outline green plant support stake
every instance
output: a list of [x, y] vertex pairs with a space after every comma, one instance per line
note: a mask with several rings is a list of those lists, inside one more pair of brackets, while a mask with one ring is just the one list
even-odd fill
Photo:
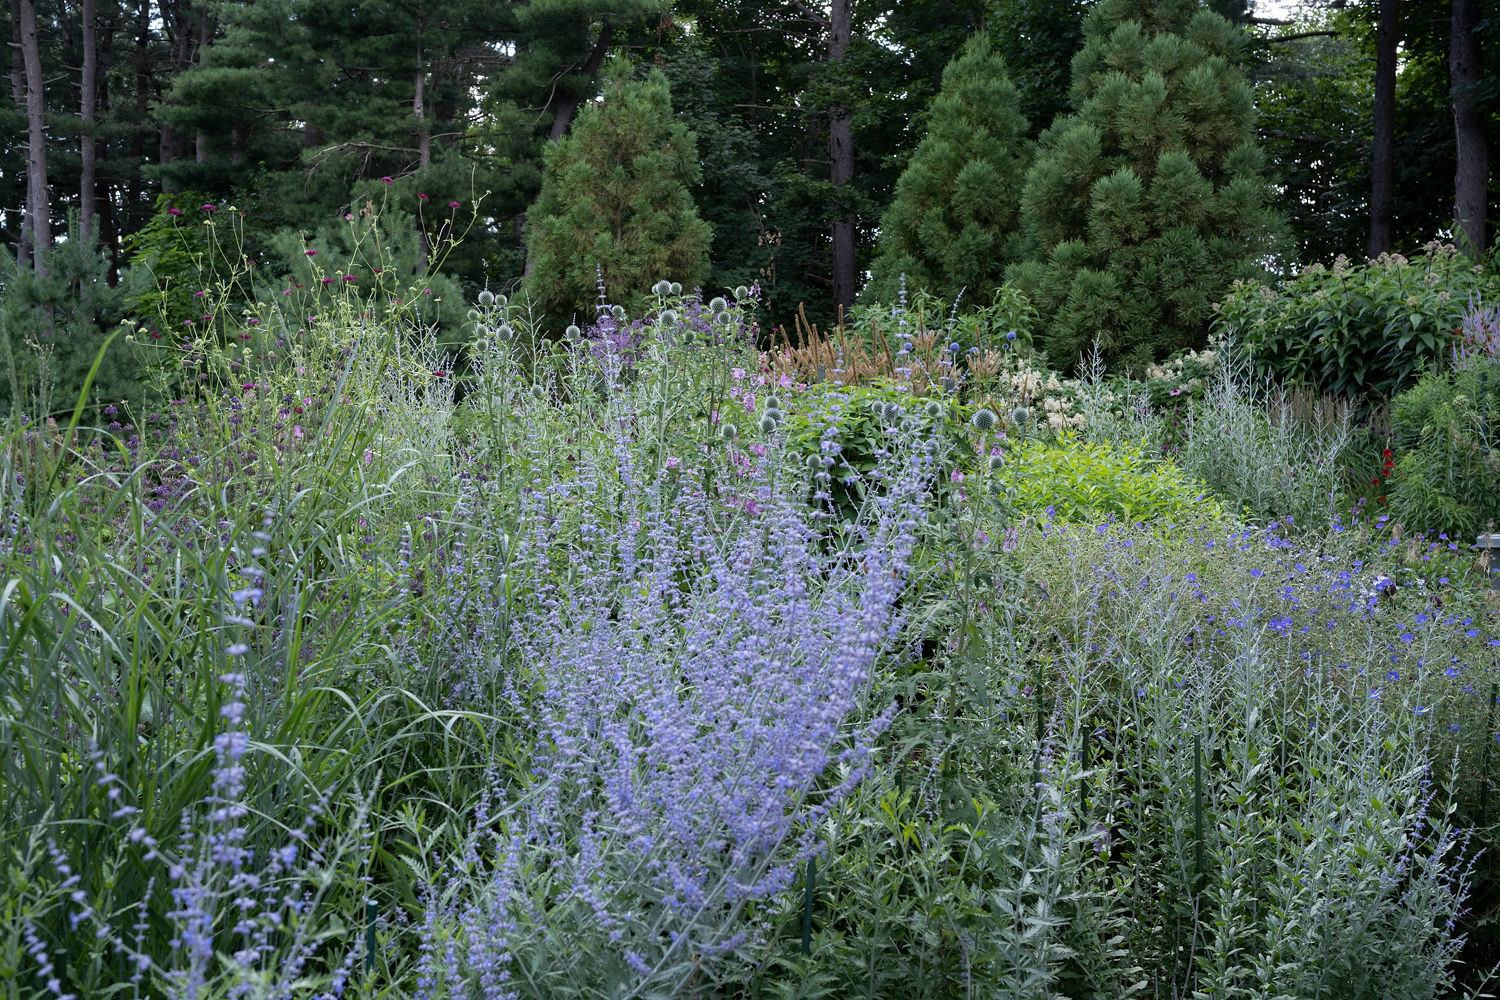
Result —
[[374, 900], [368, 900], [366, 908], [366, 920], [364, 970], [367, 978], [373, 973], [375, 960], [376, 938], [376, 920], [379, 908]]
[[804, 908], [802, 928], [801, 955], [810, 956], [813, 906], [815, 897], [816, 871], [816, 861], [814, 857], [809, 857], [806, 870]]
[[1479, 794], [1479, 825], [1482, 829], [1487, 823], [1487, 801], [1490, 779], [1489, 766], [1491, 747], [1495, 730], [1496, 701], [1500, 699], [1500, 683], [1492, 683], [1490, 694], [1487, 718], [1486, 736]]
[[1201, 892], [1205, 867], [1203, 855], [1203, 805], [1201, 737], [1195, 734], [1194, 741], [1194, 826], [1195, 848], [1195, 891]]

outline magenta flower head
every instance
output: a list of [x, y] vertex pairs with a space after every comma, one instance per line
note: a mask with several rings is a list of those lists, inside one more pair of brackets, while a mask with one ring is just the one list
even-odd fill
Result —
[[418, 195], [419, 199], [424, 201], [428, 200], [429, 196], [425, 193], [419, 192]]
[[210, 203], [207, 203], [201, 206], [201, 210], [207, 212], [214, 212], [217, 210], [216, 206]]
[[183, 214], [180, 208], [173, 207], [168, 209], [168, 213], [172, 215], [179, 215], [179, 216]]
[[455, 200], [448, 203], [448, 207], [452, 208], [456, 208], [460, 207], [460, 202]]
[[357, 278], [353, 275], [344, 275], [342, 279], [345, 283], [355, 283]]
[[383, 176], [382, 181], [386, 184], [391, 184], [393, 181], [390, 176]]
[[310, 249], [305, 251], [305, 255], [309, 257], [314, 256], [318, 253], [315, 249]]

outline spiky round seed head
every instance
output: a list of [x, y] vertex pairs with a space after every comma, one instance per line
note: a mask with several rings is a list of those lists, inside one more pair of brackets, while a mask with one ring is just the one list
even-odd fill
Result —
[[1006, 341], [1014, 341], [1017, 337], [1017, 332], [1014, 330], [1009, 330], [1006, 335]]
[[580, 329], [577, 325], [571, 324], [564, 330], [564, 336], [571, 339], [579, 337], [582, 334]]
[[772, 417], [769, 412], [760, 419], [759, 427], [762, 434], [768, 435], [774, 432], [778, 425], [777, 420]]
[[467, 319], [472, 322], [477, 321], [482, 317], [479, 311], [475, 309], [469, 309], [466, 314]]
[[652, 286], [652, 292], [659, 297], [665, 297], [671, 294], [671, 282], [662, 279]]
[[991, 471], [997, 471], [1001, 469], [1004, 463], [1004, 457], [1000, 454], [995, 454], [989, 457], [989, 467]]
[[971, 416], [971, 422], [974, 427], [982, 432], [991, 430], [997, 424], [997, 416], [990, 410], [986, 408], [978, 411]]
[[676, 325], [679, 318], [677, 313], [674, 310], [668, 309], [662, 311], [659, 316], [659, 321], [661, 325], [666, 326]]
[[1029, 420], [1030, 416], [1029, 410], [1024, 406], [1018, 406], [1012, 412], [1011, 416], [1014, 423], [1018, 424], [1024, 424]]
[[743, 300], [751, 296], [749, 288], [743, 285], [739, 285], [733, 291], [734, 297], [738, 300]]
[[726, 311], [722, 311], [715, 314], [713, 319], [716, 324], [723, 325], [729, 325], [732, 321], [732, 317], [730, 313]]
[[781, 404], [779, 398], [773, 395], [766, 397], [765, 405], [768, 410], [777, 409], [781, 409]]
[[709, 301], [709, 311], [717, 313], [727, 310], [728, 304], [722, 296], [717, 296]]
[[495, 304], [496, 299], [494, 293], [487, 289], [482, 289], [478, 295], [478, 301], [481, 305], [488, 306]]
[[882, 409], [882, 415], [885, 420], [889, 421], [893, 421], [897, 419], [901, 416], [901, 409], [896, 403], [885, 403]]
[[779, 425], [784, 419], [785, 415], [781, 410], [773, 407], [768, 407], [764, 415]]
[[670, 286], [670, 294], [674, 296], [680, 295], [682, 292], [682, 285], [677, 282], [672, 282]]
[[935, 400], [927, 404], [925, 411], [928, 417], [936, 419], [942, 416], [944, 411], [942, 404]]
[[514, 330], [507, 324], [502, 324], [493, 331], [496, 336], [508, 338], [514, 335]]
[[617, 305], [613, 305], [610, 310], [613, 317], [617, 320], [623, 320], [626, 315], [626, 311], [623, 306]]
[[725, 423], [721, 429], [721, 436], [726, 440], [735, 440], [738, 435], [738, 429], [733, 423]]
[[508, 297], [503, 294], [497, 294], [495, 297], [495, 304], [502, 307], [508, 305]]
[[822, 471], [823, 467], [823, 459], [821, 455], [815, 454], [807, 456], [806, 463], [809, 471], [816, 473]]
[[961, 352], [961, 348], [960, 344], [956, 342], [953, 342], [948, 345], [948, 353], [956, 355]]

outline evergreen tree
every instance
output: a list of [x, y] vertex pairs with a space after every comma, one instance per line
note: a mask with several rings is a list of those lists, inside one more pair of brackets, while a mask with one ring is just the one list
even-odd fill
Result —
[[1058, 119], [1042, 136], [1022, 194], [1022, 211], [1037, 257], [1012, 267], [1006, 276], [1030, 295], [1045, 319], [1042, 343], [1054, 364], [1068, 366], [1097, 339], [1107, 359], [1135, 365], [1205, 341], [1214, 302], [1238, 278], [1254, 276], [1277, 246], [1278, 218], [1268, 204], [1269, 191], [1254, 138], [1252, 92], [1244, 73], [1235, 66], [1244, 36], [1219, 15], [1202, 9], [1197, 0], [1100, 0], [1085, 26], [1085, 45], [1073, 62], [1071, 96], [1076, 112]]
[[668, 84], [660, 70], [653, 68], [644, 79], [633, 79], [631, 63], [617, 58], [609, 67], [602, 101], [588, 103], [581, 109], [570, 133], [548, 149], [540, 199], [526, 222], [531, 268], [523, 288], [551, 320], [557, 324], [592, 320], [600, 272], [611, 301], [633, 307], [643, 305], [651, 285], [665, 277], [691, 287], [706, 277], [711, 230], [698, 214], [688, 187], [701, 179], [694, 134], [674, 120]]
[[1028, 154], [1027, 123], [1018, 108], [1018, 93], [987, 37], [976, 34], [944, 71], [942, 87], [930, 110], [927, 132], [897, 184], [895, 197], [881, 224], [880, 254], [875, 261], [865, 299], [893, 302], [903, 273], [909, 290], [925, 290], [951, 301], [964, 289], [969, 299], [986, 301], [1003, 280], [1004, 267], [1021, 256], [1019, 199]]

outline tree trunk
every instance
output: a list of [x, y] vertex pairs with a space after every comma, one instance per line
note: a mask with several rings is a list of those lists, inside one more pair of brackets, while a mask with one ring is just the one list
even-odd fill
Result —
[[[583, 94], [567, 94], [559, 99], [556, 114], [549, 132], [549, 140], [554, 142], [558, 141], [567, 134], [574, 117], [583, 100]], [[613, 25], [607, 19], [601, 26], [599, 39], [582, 68], [584, 77], [591, 78], [597, 73], [608, 51], [613, 32]]]
[[97, 105], [98, 57], [97, 16], [97, 0], [81, 0], [82, 62], [80, 89], [80, 203], [79, 220], [80, 236], [86, 247], [94, 234], [97, 152], [94, 136], [95, 109]]
[[1377, 57], [1373, 117], [1373, 145], [1369, 242], [1368, 251], [1370, 258], [1389, 252], [1393, 247], [1394, 130], [1395, 82], [1400, 19], [1400, 0], [1379, 0], [1379, 16], [1376, 41]]
[[39, 275], [46, 275], [51, 244], [49, 194], [48, 189], [45, 138], [45, 98], [34, 0], [18, 0], [17, 7], [20, 19], [20, 42], [24, 67], [26, 106], [28, 126], [27, 189], [27, 219], [34, 271]]
[[[424, 171], [429, 167], [431, 159], [431, 148], [430, 131], [427, 124], [424, 104], [426, 75], [423, 63], [422, 50], [419, 43], [417, 50], [417, 56], [414, 83], [413, 114], [416, 120], [419, 158], [418, 169]], [[419, 34], [424, 30], [425, 24], [419, 21]]]
[[1483, 254], [1487, 244], [1486, 221], [1488, 161], [1484, 119], [1477, 105], [1476, 95], [1483, 76], [1483, 68], [1479, 27], [1482, 12], [1480, 0], [1452, 0], [1450, 53], [1449, 64], [1456, 138], [1455, 219], [1467, 238], [1467, 251], [1476, 258]]
[[[857, 282], [856, 260], [855, 221], [852, 216], [846, 215], [834, 220], [832, 235], [832, 289], [834, 305], [841, 315], [853, 305]], [[847, 107], [836, 104], [829, 109], [829, 125], [830, 179], [833, 186], [840, 187], [851, 182], [854, 171], [854, 151], [852, 139], [852, 115]], [[830, 7], [828, 62], [836, 65], [844, 59], [851, 36], [851, 0], [833, 0]]]
[[[11, 90], [13, 98], [20, 110], [24, 113], [25, 107], [25, 70], [22, 56], [21, 37], [21, 17], [19, 0], [13, 0], [11, 50], [12, 54], [11, 71]], [[28, 230], [23, 211], [23, 216], [19, 236], [16, 243], [16, 257], [20, 268], [29, 267], [30, 253]]]

